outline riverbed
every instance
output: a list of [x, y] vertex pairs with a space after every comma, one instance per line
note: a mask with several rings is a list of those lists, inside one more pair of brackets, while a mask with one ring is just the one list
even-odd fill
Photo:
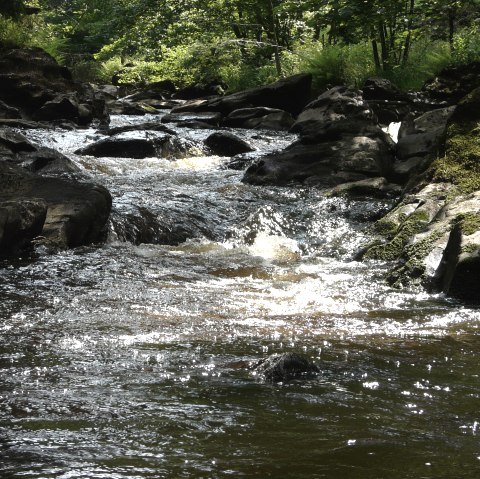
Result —
[[[33, 256], [0, 263], [0, 478], [119, 479], [170, 478], [432, 478], [476, 478], [480, 473], [479, 395], [480, 311], [415, 287], [398, 291], [385, 283], [386, 263], [354, 261], [357, 252], [371, 240], [370, 224], [393, 205], [392, 200], [353, 200], [329, 197], [316, 188], [251, 186], [240, 182], [244, 172], [227, 168], [229, 158], [206, 156], [200, 146], [210, 131], [176, 128], [180, 136], [199, 146], [196, 153], [183, 158], [145, 159], [80, 157], [73, 151], [103, 136], [93, 130], [40, 130], [24, 132], [32, 140], [64, 152], [86, 173], [111, 191], [114, 203], [107, 243], [54, 253], [38, 248]], [[250, 365], [271, 354], [292, 351], [303, 354], [316, 363], [322, 372], [315, 378], [272, 384], [255, 375]], [[255, 156], [285, 147], [296, 138], [284, 133], [235, 130], [256, 148]], [[113, 125], [141, 122], [146, 118], [114, 116]], [[143, 214], [151, 227], [140, 231], [134, 219]]]

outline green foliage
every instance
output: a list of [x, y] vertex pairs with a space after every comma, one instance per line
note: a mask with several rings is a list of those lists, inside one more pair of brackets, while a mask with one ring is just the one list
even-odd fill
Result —
[[476, 61], [480, 61], [480, 32], [477, 24], [474, 24], [472, 27], [463, 29], [456, 34], [453, 39], [454, 51], [453, 49], [452, 58], [453, 62], [457, 64], [467, 64]]
[[411, 49], [408, 61], [405, 64], [396, 66], [392, 70], [381, 73], [387, 78], [403, 90], [413, 90], [420, 89], [427, 79], [431, 78], [437, 74], [451, 63], [451, 55], [448, 43], [444, 41], [433, 41], [425, 37], [418, 40]]
[[23, 46], [27, 44], [31, 34], [29, 30], [24, 28], [12, 19], [0, 16], [0, 45], [6, 48], [11, 48]]

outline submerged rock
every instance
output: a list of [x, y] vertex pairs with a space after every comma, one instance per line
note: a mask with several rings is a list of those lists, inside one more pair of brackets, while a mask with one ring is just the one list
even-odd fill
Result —
[[321, 372], [314, 363], [304, 356], [294, 353], [284, 353], [282, 354], [274, 354], [256, 364], [253, 369], [254, 373], [263, 377], [266, 381], [275, 382], [282, 382], [294, 379], [309, 378], [317, 375]]

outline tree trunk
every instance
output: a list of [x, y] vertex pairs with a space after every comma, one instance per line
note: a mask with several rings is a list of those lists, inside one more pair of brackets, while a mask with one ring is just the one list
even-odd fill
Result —
[[414, 14], [415, 8], [415, 0], [410, 0], [410, 4], [408, 14], [408, 27], [407, 25], [408, 32], [405, 40], [402, 59], [402, 65], [404, 66], [407, 64], [409, 56], [411, 44], [411, 39], [412, 19]]
[[378, 47], [377, 41], [373, 38], [371, 42], [372, 46], [373, 55], [376, 71], [377, 73], [381, 71], [381, 64]]
[[453, 52], [455, 49], [454, 43], [455, 25], [455, 12], [451, 9], [449, 9], [448, 14], [448, 18], [449, 34], [448, 38], [450, 47], [450, 51]]

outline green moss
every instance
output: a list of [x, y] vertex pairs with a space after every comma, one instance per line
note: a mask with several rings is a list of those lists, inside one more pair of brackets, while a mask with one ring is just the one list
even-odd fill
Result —
[[388, 237], [390, 237], [394, 235], [398, 227], [398, 226], [397, 222], [390, 220], [387, 218], [382, 218], [376, 222], [374, 227], [376, 232], [381, 235]]
[[478, 252], [480, 248], [479, 247], [478, 245], [474, 244], [470, 244], [461, 247], [461, 251], [462, 255], [464, 253], [472, 254]]
[[400, 288], [409, 284], [416, 280], [416, 282], [423, 282], [425, 278], [426, 267], [424, 261], [427, 255], [431, 252], [436, 241], [441, 238], [445, 231], [435, 231], [421, 240], [405, 247], [404, 251], [404, 255], [406, 259], [405, 263], [398, 266], [391, 272], [387, 278], [387, 280], [392, 286]]
[[[428, 214], [424, 211], [416, 211], [404, 219], [401, 223], [392, 233], [391, 229], [389, 235], [392, 238], [385, 244], [375, 246], [369, 249], [365, 255], [365, 259], [377, 259], [387, 261], [392, 261], [399, 258], [402, 254], [405, 247], [414, 235], [423, 231], [429, 222]], [[386, 229], [392, 227], [392, 222], [388, 223], [385, 219], [384, 225]]]
[[462, 193], [467, 194], [480, 189], [480, 136], [475, 132], [479, 125], [474, 121], [458, 123], [451, 124], [448, 129], [447, 134], [446, 151], [444, 156], [434, 161], [430, 167], [431, 173], [431, 177], [434, 182], [444, 182], [451, 183], [458, 188], [458, 193]]
[[468, 213], [462, 214], [456, 217], [454, 221], [454, 225], [459, 225], [463, 234], [467, 236], [471, 235], [475, 233], [480, 230], [480, 214], [471, 212], [472, 213]]

